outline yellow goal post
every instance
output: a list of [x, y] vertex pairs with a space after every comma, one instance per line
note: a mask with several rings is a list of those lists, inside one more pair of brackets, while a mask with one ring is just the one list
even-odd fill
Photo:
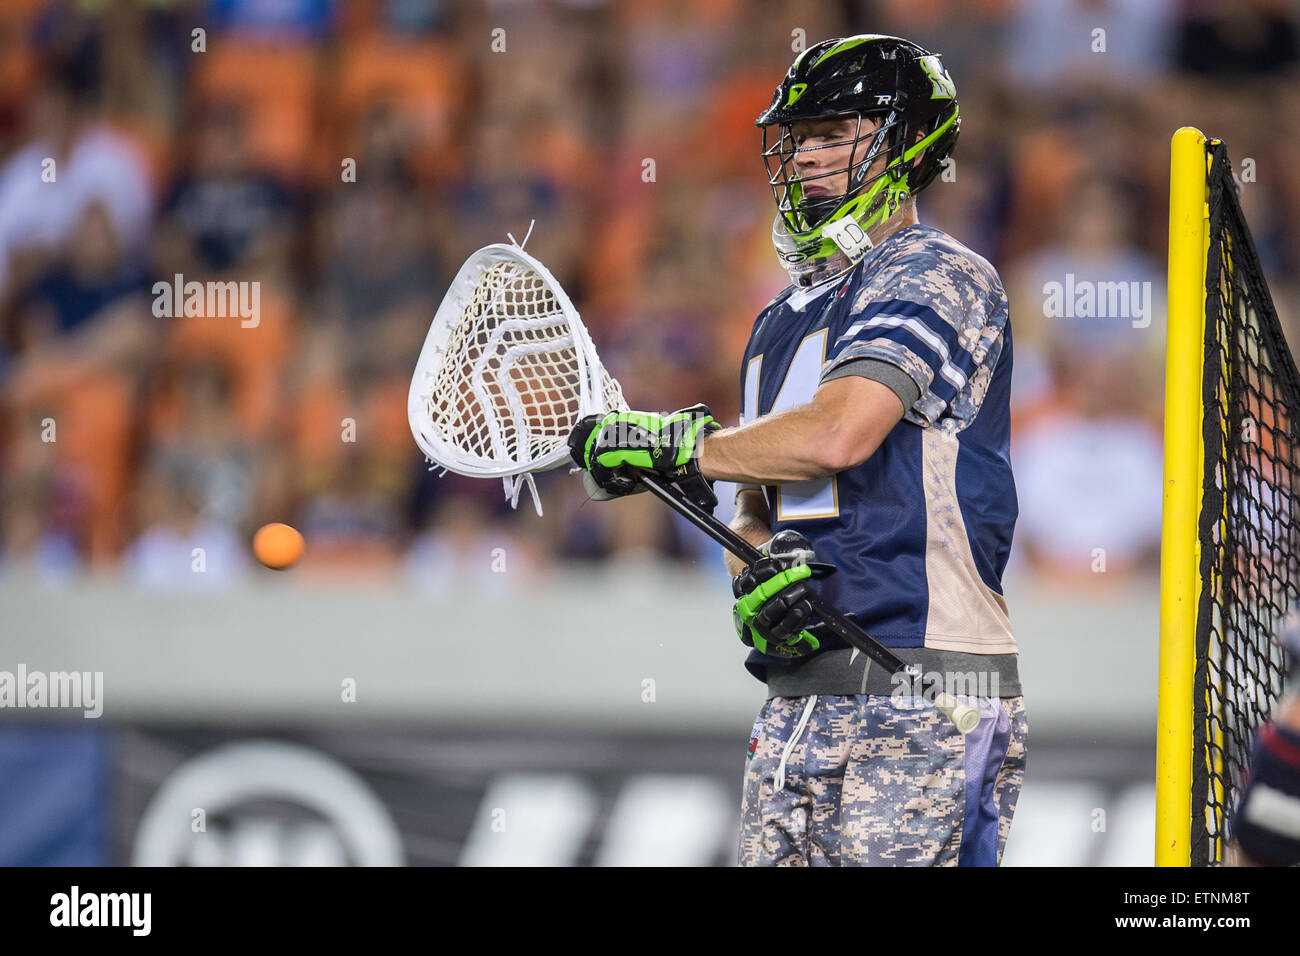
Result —
[[1155, 862], [1157, 866], [1189, 866], [1191, 844], [1195, 645], [1197, 610], [1200, 595], [1198, 517], [1200, 512], [1203, 453], [1201, 394], [1205, 312], [1205, 267], [1209, 240], [1208, 195], [1208, 158], [1204, 133], [1186, 126], [1173, 135], [1171, 153], [1162, 524], [1158, 703]]

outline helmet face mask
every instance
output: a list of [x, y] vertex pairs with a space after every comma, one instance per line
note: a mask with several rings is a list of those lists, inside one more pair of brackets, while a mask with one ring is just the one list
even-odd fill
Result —
[[[907, 199], [929, 185], [952, 152], [960, 126], [954, 85], [937, 56], [904, 39], [880, 35], [863, 35], [818, 43], [799, 54], [777, 89], [771, 104], [755, 121], [763, 131], [763, 160], [778, 212], [773, 234], [778, 254], [797, 285], [818, 282], [853, 265], [872, 244], [863, 237], [846, 246], [836, 241], [847, 234], [841, 220], [851, 219], [859, 237], [894, 214]], [[838, 120], [852, 122], [851, 138], [801, 147], [794, 134], [795, 125]], [[800, 162], [801, 156], [822, 150], [847, 148], [847, 159], [828, 170], [823, 163]], [[824, 191], [806, 192], [820, 183]]]
[[[884, 171], [868, 179], [868, 171], [885, 148], [896, 125], [896, 117], [890, 116], [879, 126], [863, 123], [870, 118], [861, 112], [823, 118], [827, 120], [853, 120], [855, 128], [850, 138], [810, 147], [799, 145], [794, 132], [795, 122], [763, 127], [764, 147], [762, 156], [768, 172], [768, 181], [787, 229], [793, 234], [805, 233], [827, 222], [851, 198], [889, 171]], [[808, 153], [850, 147], [847, 163], [823, 172], [809, 173], [799, 167], [799, 159]], [[827, 191], [821, 195], [808, 196], [807, 189], [816, 183]], [[836, 193], [827, 180], [836, 180], [844, 176], [844, 188]]]

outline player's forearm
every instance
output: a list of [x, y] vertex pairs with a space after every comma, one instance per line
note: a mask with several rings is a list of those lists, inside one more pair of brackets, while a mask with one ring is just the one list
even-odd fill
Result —
[[[741, 513], [731, 522], [730, 527], [750, 544], [758, 548], [772, 537], [772, 533], [769, 522], [755, 515]], [[739, 574], [746, 566], [745, 562], [728, 551], [724, 553], [728, 573], [733, 577]]]
[[708, 479], [764, 484], [774, 484], [826, 477], [842, 470], [840, 449], [842, 442], [821, 410], [810, 404], [775, 415], [765, 416], [754, 422], [735, 428], [723, 429], [712, 434], [700, 444], [699, 467]]

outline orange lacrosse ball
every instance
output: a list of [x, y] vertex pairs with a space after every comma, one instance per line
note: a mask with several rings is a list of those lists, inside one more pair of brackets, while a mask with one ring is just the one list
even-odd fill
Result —
[[261, 527], [255, 534], [253, 540], [253, 550], [258, 560], [268, 568], [283, 569], [290, 567], [300, 559], [304, 550], [304, 540], [301, 534], [291, 526], [281, 523], [270, 523]]

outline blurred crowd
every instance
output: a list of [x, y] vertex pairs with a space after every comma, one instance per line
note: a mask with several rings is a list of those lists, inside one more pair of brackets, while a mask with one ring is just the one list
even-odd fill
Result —
[[[1173, 130], [1191, 124], [1226, 140], [1272, 291], [1293, 343], [1300, 302], [1300, 191], [1291, 157], [1300, 138], [1300, 26], [1287, 0], [594, 0], [495, 2], [440, 0], [6, 1], [0, 8], [0, 571], [55, 579], [103, 569], [155, 588], [220, 587], [250, 574], [250, 533], [267, 520], [294, 523], [309, 542], [303, 574], [407, 581], [431, 591], [514, 586], [547, 563], [637, 557], [720, 564], [714, 547], [644, 494], [614, 506], [585, 502], [580, 483], [562, 469], [538, 479], [546, 515], [504, 504], [501, 483], [431, 473], [410, 438], [404, 407], [412, 369], [446, 282], [473, 249], [536, 225], [528, 245], [569, 291], [632, 407], [667, 410], [705, 401], [726, 424], [738, 419], [740, 357], [755, 315], [787, 282], [769, 243], [774, 208], [753, 123], [796, 51], [827, 37], [862, 32], [898, 33], [941, 53], [956, 82], [964, 123], [953, 166], [920, 197], [919, 214], [989, 259], [1001, 272], [1011, 298], [1015, 369], [1013, 458], [1022, 506], [1013, 561], [1020, 572], [1092, 586], [1155, 566], [1159, 542], [1168, 153]], [[160, 309], [154, 282], [258, 282], [258, 320]], [[1047, 287], [1128, 282], [1135, 295], [1125, 315], [1080, 316], [1049, 307]]]

